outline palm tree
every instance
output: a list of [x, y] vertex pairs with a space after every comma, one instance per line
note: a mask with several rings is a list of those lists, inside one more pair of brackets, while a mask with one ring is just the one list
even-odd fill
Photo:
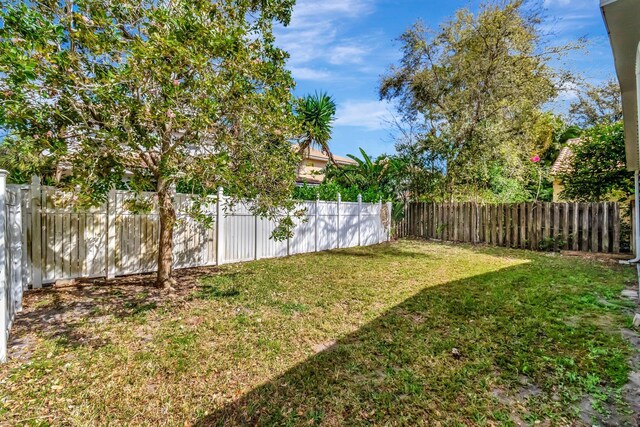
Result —
[[382, 177], [383, 174], [387, 168], [388, 164], [387, 162], [382, 162], [387, 158], [380, 159], [374, 162], [371, 158], [362, 148], [359, 148], [363, 158], [361, 159], [351, 154], [346, 155], [357, 163], [354, 165], [349, 165], [350, 166], [345, 172], [360, 176], [366, 183], [378, 183]]
[[362, 192], [367, 192], [373, 189], [385, 197], [396, 197], [402, 186], [402, 181], [406, 175], [406, 163], [401, 159], [397, 157], [384, 155], [380, 156], [376, 159], [373, 159], [360, 147], [361, 158], [351, 154], [346, 155], [353, 160], [355, 164], [344, 165], [339, 168], [329, 168], [326, 175], [328, 179], [334, 180], [341, 185], [348, 187], [356, 187]]
[[303, 133], [299, 145], [299, 153], [302, 155], [305, 151], [314, 146], [318, 148], [329, 157], [330, 161], [335, 165], [336, 163], [328, 144], [331, 137], [332, 127], [332, 123], [335, 118], [336, 108], [336, 104], [332, 97], [325, 92], [317, 93], [313, 95], [308, 95], [301, 99], [296, 109], [298, 119], [301, 125]]

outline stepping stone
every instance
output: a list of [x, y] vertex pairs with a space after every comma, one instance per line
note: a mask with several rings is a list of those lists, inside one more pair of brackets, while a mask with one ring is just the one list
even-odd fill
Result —
[[638, 292], [634, 290], [630, 290], [629, 289], [622, 291], [622, 296], [633, 300], [638, 300]]

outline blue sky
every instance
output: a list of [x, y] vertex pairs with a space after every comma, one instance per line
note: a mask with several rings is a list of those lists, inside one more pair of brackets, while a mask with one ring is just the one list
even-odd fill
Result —
[[[474, 0], [297, 0], [290, 26], [277, 31], [278, 44], [290, 53], [289, 66], [297, 82], [296, 95], [326, 91], [336, 99], [338, 107], [331, 146], [335, 154], [359, 153], [358, 146], [375, 155], [394, 152], [392, 128], [388, 123], [393, 116], [393, 107], [378, 101], [377, 90], [381, 75], [400, 58], [399, 45], [395, 40], [403, 31], [418, 19], [422, 19], [427, 25], [435, 27], [453, 15], [458, 8], [467, 7], [475, 10], [480, 2]], [[588, 81], [595, 83], [614, 77], [613, 61], [606, 32], [600, 12], [598, 0], [540, 0], [546, 11], [545, 30], [552, 33], [554, 43], [569, 42], [583, 36], [589, 41], [586, 50], [572, 54], [564, 60], [563, 66], [581, 74]], [[561, 95], [561, 99], [551, 108], [562, 112], [576, 95], [570, 90]]]

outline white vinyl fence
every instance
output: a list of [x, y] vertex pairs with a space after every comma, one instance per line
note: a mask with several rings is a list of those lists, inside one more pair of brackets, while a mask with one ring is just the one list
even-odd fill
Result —
[[[159, 222], [154, 193], [145, 193], [136, 198], [136, 193], [112, 190], [106, 203], [99, 207], [85, 210], [74, 210], [72, 201], [54, 188], [41, 186], [38, 178], [34, 178], [30, 186], [6, 185], [6, 172], [0, 170], [0, 288], [0, 311], [5, 312], [0, 317], [0, 360], [5, 360], [8, 335], [16, 311], [20, 310], [23, 291], [66, 279], [122, 276], [155, 271], [157, 267], [157, 253]], [[304, 216], [296, 221], [293, 237], [279, 242], [270, 238], [278, 222], [255, 216], [250, 210], [250, 205], [241, 203], [231, 205], [220, 189], [217, 197], [213, 197], [199, 210], [211, 219], [208, 225], [191, 217], [188, 213], [194, 201], [190, 195], [175, 194], [178, 220], [174, 233], [174, 268], [209, 266], [333, 249], [377, 244], [390, 239], [390, 204], [355, 202], [301, 202], [296, 210], [304, 209]], [[147, 213], [140, 213], [133, 205], [144, 199], [151, 208]]]
[[14, 188], [8, 189], [6, 185], [6, 171], [0, 170], [0, 361], [6, 361], [8, 336], [15, 314], [22, 309], [22, 295], [25, 288], [24, 262], [26, 261], [26, 254], [22, 251], [26, 238], [22, 230], [21, 192]]

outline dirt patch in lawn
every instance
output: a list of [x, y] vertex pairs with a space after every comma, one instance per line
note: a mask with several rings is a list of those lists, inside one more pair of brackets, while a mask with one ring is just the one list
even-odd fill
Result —
[[622, 332], [623, 337], [629, 342], [634, 350], [631, 357], [630, 364], [632, 371], [629, 376], [629, 382], [623, 387], [622, 394], [629, 407], [631, 413], [630, 413], [628, 417], [630, 425], [640, 425], [640, 334], [633, 330], [627, 329], [623, 329]]
[[[640, 426], [640, 335], [637, 331], [623, 327], [619, 332], [623, 338], [631, 346], [631, 356], [628, 363], [630, 368], [628, 381], [620, 390], [619, 398], [625, 402], [625, 408], [621, 411], [618, 404], [612, 399], [602, 399], [603, 388], [599, 388], [597, 393], [591, 393], [583, 398], [578, 406], [582, 422], [587, 425], [610, 426]], [[637, 283], [630, 282], [620, 295], [626, 300], [630, 300], [637, 304]], [[600, 323], [605, 329], [610, 329], [612, 333], [617, 333], [616, 325], [611, 322], [606, 316]], [[637, 310], [631, 307], [627, 307], [623, 309], [631, 319]], [[605, 305], [609, 305], [602, 302], [598, 303]]]
[[594, 253], [590, 252], [574, 251], [564, 250], [560, 252], [562, 256], [567, 257], [574, 257], [583, 259], [587, 260], [591, 260], [603, 262], [611, 264], [617, 264], [621, 261], [629, 260], [633, 258], [633, 255], [626, 253], [620, 253], [616, 254], [612, 253]]
[[[623, 387], [622, 394], [630, 409], [630, 413], [628, 419], [630, 424], [635, 426], [640, 425], [640, 333], [636, 330], [624, 328], [621, 331], [623, 337], [631, 346], [633, 350], [631, 358], [629, 362], [631, 369], [629, 376], [629, 382]], [[640, 311], [640, 307], [638, 299], [638, 283], [631, 283], [633, 284], [623, 291], [623, 297], [628, 298], [636, 303], [636, 308], [628, 311], [629, 316], [633, 317], [636, 313]]]
[[96, 349], [109, 343], [106, 339], [85, 334], [78, 326], [86, 323], [105, 324], [116, 318], [124, 318], [159, 309], [168, 309], [186, 304], [200, 288], [199, 282], [203, 278], [218, 274], [220, 270], [216, 267], [202, 267], [175, 271], [175, 278], [178, 284], [175, 290], [171, 292], [155, 288], [155, 274], [149, 274], [126, 276], [111, 280], [101, 279], [78, 279], [71, 285], [60, 287], [48, 287], [27, 292], [23, 302], [24, 310], [17, 318], [12, 330], [9, 346], [9, 359], [25, 362], [29, 360], [34, 348], [41, 339], [56, 339], [61, 340], [71, 346], [87, 346]]

